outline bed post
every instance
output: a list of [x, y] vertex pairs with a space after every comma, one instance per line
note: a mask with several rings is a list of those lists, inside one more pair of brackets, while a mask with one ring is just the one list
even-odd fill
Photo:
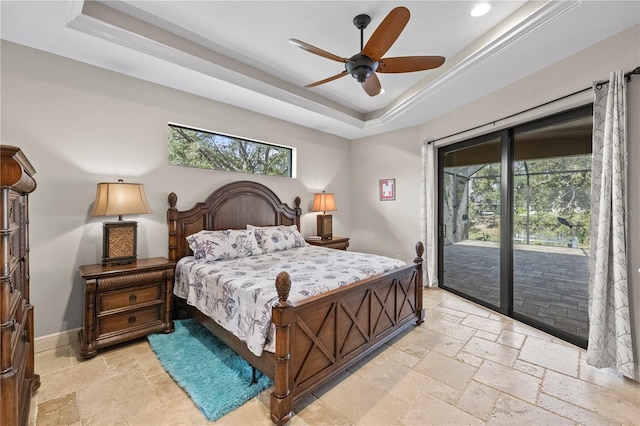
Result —
[[170, 207], [167, 212], [168, 230], [168, 254], [169, 260], [173, 261], [177, 261], [177, 257], [176, 252], [177, 248], [176, 233], [176, 222], [178, 218], [178, 211], [176, 207], [177, 201], [177, 195], [173, 192], [168, 195], [168, 202]]
[[301, 201], [300, 197], [296, 197], [294, 201], [295, 205], [295, 209], [294, 207], [296, 217], [295, 222], [297, 226], [298, 231], [300, 231], [300, 218], [302, 211], [300, 207]]
[[425, 310], [423, 307], [423, 260], [422, 256], [424, 252], [424, 247], [423, 243], [419, 241], [416, 245], [415, 248], [417, 256], [414, 260], [414, 263], [417, 264], [416, 291], [416, 312], [417, 316], [416, 325], [420, 325], [424, 322], [425, 314]]
[[289, 367], [290, 355], [290, 327], [293, 321], [294, 315], [293, 307], [288, 300], [291, 287], [291, 281], [288, 273], [283, 271], [278, 274], [275, 283], [278, 295], [279, 301], [272, 309], [272, 320], [276, 328], [275, 356], [276, 360], [274, 379], [274, 389], [271, 395], [270, 410], [271, 408], [271, 420], [278, 425], [282, 425], [288, 422], [293, 415], [292, 410], [292, 395], [290, 387]]

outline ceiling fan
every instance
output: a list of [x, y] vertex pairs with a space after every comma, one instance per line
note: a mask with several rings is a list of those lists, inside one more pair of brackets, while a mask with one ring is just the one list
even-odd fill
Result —
[[410, 19], [410, 11], [404, 7], [396, 7], [388, 14], [364, 45], [364, 30], [371, 21], [370, 15], [362, 14], [356, 16], [353, 21], [354, 25], [360, 30], [360, 42], [361, 52], [349, 58], [341, 57], [294, 38], [289, 39], [289, 42], [303, 49], [320, 56], [345, 64], [345, 70], [338, 74], [305, 86], [312, 87], [327, 83], [349, 74], [358, 81], [369, 96], [375, 96], [381, 93], [382, 86], [375, 72], [386, 73], [400, 73], [420, 71], [436, 68], [444, 64], [445, 58], [441, 56], [413, 56], [382, 58], [399, 36]]

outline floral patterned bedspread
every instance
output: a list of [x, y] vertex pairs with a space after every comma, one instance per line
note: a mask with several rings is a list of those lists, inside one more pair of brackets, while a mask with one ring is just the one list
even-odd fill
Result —
[[191, 256], [179, 260], [176, 270], [174, 293], [188, 302], [246, 343], [251, 352], [259, 356], [264, 349], [273, 352], [274, 347], [271, 317], [271, 308], [278, 300], [275, 285], [275, 278], [282, 270], [289, 273], [292, 283], [289, 300], [294, 303], [309, 297], [332, 290], [374, 275], [400, 268], [406, 264], [402, 261], [378, 255], [343, 251], [308, 245], [304, 247], [235, 259], [214, 261], [198, 260]]

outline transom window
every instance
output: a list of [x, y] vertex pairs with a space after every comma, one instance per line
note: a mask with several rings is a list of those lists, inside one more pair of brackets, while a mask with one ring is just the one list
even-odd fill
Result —
[[173, 124], [168, 124], [168, 159], [170, 165], [265, 175], [292, 177], [293, 173], [293, 149], [288, 147], [280, 146], [213, 132], [190, 128]]

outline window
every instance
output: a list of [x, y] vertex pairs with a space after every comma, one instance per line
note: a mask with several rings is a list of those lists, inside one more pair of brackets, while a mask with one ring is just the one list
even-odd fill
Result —
[[168, 129], [168, 159], [170, 165], [239, 172], [264, 175], [293, 177], [293, 149], [289, 148], [212, 132], [184, 127], [179, 125], [169, 124]]

